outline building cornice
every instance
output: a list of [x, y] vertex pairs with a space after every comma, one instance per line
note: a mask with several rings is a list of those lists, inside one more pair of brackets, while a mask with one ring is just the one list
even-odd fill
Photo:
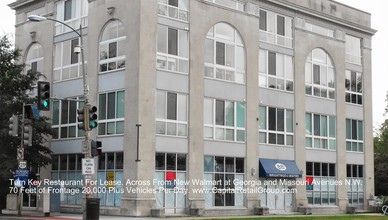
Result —
[[[335, 23], [346, 27], [352, 29], [362, 32], [369, 35], [374, 35], [377, 31], [369, 27], [358, 24], [347, 20], [336, 17], [332, 15], [299, 5], [286, 0], [265, 0], [268, 2], [278, 6], [293, 10], [296, 12], [307, 14], [312, 17], [315, 17], [319, 19], [326, 20], [324, 21]], [[368, 14], [370, 13], [362, 12]]]

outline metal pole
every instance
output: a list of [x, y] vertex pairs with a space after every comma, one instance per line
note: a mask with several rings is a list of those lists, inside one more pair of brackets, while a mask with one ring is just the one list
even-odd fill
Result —
[[136, 124], [137, 130], [137, 160], [136, 158], [135, 162], [140, 162], [141, 160], [139, 158], [139, 131], [141, 124]]
[[[21, 124], [21, 133], [20, 138], [21, 136], [20, 148], [22, 148], [24, 152], [24, 134], [25, 116], [25, 103], [23, 103], [22, 113]], [[20, 186], [18, 192], [18, 204], [17, 206], [18, 216], [21, 216], [22, 212], [22, 193], [22, 186]], [[19, 164], [19, 159], [18, 162]], [[22, 159], [24, 159], [23, 157]]]

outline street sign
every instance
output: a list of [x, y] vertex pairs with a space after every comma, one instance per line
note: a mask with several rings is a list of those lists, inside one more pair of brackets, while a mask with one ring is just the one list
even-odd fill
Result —
[[27, 162], [24, 160], [19, 160], [19, 166], [18, 164], [19, 169], [26, 169], [27, 165]]
[[25, 169], [19, 169], [15, 170], [15, 179], [14, 184], [15, 182], [15, 187], [27, 187], [28, 185], [29, 170]]
[[92, 158], [82, 158], [82, 173], [83, 175], [87, 175], [94, 174], [94, 159]]
[[23, 160], [24, 158], [24, 148], [19, 148], [21, 147], [17, 148], [17, 160]]

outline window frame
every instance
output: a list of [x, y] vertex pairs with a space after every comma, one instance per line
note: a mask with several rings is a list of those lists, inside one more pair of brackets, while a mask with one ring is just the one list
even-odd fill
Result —
[[[364, 153], [365, 148], [364, 139], [365, 132], [363, 131], [365, 130], [364, 125], [364, 121], [362, 120], [352, 119], [346, 118], [346, 152]], [[353, 130], [355, 129], [356, 131]]]
[[[345, 99], [346, 103], [356, 104], [357, 105], [363, 105], [363, 75], [361, 72], [349, 70], [345, 70]], [[357, 82], [358, 79], [360, 79], [360, 82]]]
[[[79, 123], [77, 119], [77, 109], [83, 108], [84, 103], [81, 98], [77, 97], [71, 98], [76, 100], [54, 100], [52, 104], [53, 108], [52, 113], [52, 129], [54, 130], [54, 134], [52, 135], [52, 139], [57, 140], [66, 139], [79, 138], [84, 137], [84, 132], [82, 129], [78, 129], [78, 125]], [[74, 136], [70, 134], [70, 129], [74, 129]], [[68, 122], [71, 115], [73, 117], [72, 122]], [[70, 103], [75, 103], [75, 109], [74, 107], [71, 109], [72, 104]], [[66, 134], [66, 138], [61, 136]], [[58, 107], [57, 111], [55, 106], [59, 106]], [[67, 110], [63, 109], [67, 106]], [[67, 113], [67, 116], [63, 115]], [[66, 129], [66, 133], [64, 130], [62, 129]], [[66, 105], [63, 103], [67, 103]]]
[[[306, 112], [305, 115], [306, 126], [305, 133], [305, 137], [306, 143], [305, 148], [308, 149], [314, 149], [314, 150], [318, 149], [323, 150], [336, 151], [337, 147], [336, 132], [337, 132], [336, 123], [336, 117], [332, 115], [326, 115], [314, 113]], [[307, 118], [310, 118], [310, 123], [309, 123]], [[326, 129], [323, 127], [326, 126]], [[311, 147], [310, 144], [308, 144], [311, 143]], [[319, 147], [318, 145], [319, 142]]]
[[[260, 19], [266, 20], [259, 24], [260, 39], [258, 40], [281, 46], [289, 48], [293, 48], [293, 18], [291, 17], [280, 14], [267, 10], [260, 9], [259, 14], [260, 12]], [[283, 20], [283, 28], [279, 28], [279, 20]]]
[[[124, 125], [125, 115], [125, 90], [117, 90], [113, 91], [109, 91], [98, 94], [98, 136], [121, 135], [123, 135], [125, 131]], [[109, 106], [111, 103], [109, 97], [112, 93], [114, 96], [114, 107]], [[114, 124], [113, 132], [109, 132], [111, 128], [108, 126]], [[122, 94], [123, 101], [119, 102], [119, 94]], [[104, 107], [101, 98], [105, 95], [105, 103]], [[122, 112], [122, 117], [118, 117], [118, 112], [120, 109]], [[113, 112], [115, 116], [111, 117], [108, 116], [109, 112]], [[118, 132], [119, 126], [121, 126], [121, 131], [123, 132]], [[120, 103], [122, 104], [122, 107], [119, 106]]]
[[[158, 16], [170, 18], [169, 19], [180, 21], [185, 23], [189, 21], [189, 0], [177, 0], [178, 5], [176, 6], [171, 4], [169, 0], [158, 0]], [[186, 4], [183, 3], [186, 2]]]

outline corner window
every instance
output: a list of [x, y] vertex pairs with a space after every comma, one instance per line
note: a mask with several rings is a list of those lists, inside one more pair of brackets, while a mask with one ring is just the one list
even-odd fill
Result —
[[362, 74], [359, 72], [347, 70], [345, 72], [345, 100], [346, 102], [355, 104], [362, 105], [363, 101], [362, 89], [363, 82], [362, 78]]
[[362, 55], [361, 57], [361, 40], [360, 38], [349, 35], [345, 35], [346, 45], [346, 62], [355, 64], [359, 65], [363, 64], [361, 62]]
[[205, 43], [205, 53], [205, 78], [213, 78], [219, 80], [233, 82], [241, 84], [245, 84], [246, 77], [245, 68], [246, 63], [245, 58], [245, 51], [241, 36], [239, 34], [236, 29], [229, 25], [224, 23], [218, 23], [208, 32]]
[[307, 96], [308, 95], [335, 100], [335, 72], [334, 67], [332, 61], [330, 57], [324, 50], [317, 48], [312, 51], [309, 55], [306, 61], [305, 66], [305, 78], [306, 86], [305, 90]]
[[126, 49], [125, 40], [126, 38], [123, 24], [119, 20], [115, 20], [108, 23], [104, 29], [102, 35], [99, 46], [100, 54], [100, 62], [99, 60], [100, 68], [100, 73], [108, 72], [125, 68], [125, 47]]

